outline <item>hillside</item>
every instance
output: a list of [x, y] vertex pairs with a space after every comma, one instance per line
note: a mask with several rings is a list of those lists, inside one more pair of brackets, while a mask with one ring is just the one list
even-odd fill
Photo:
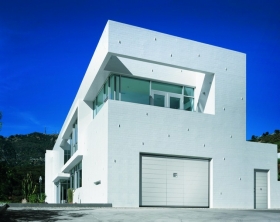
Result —
[[250, 141], [255, 142], [267, 143], [276, 144], [278, 148], [278, 153], [280, 153], [280, 130], [275, 130], [274, 133], [270, 134], [267, 132], [264, 133], [260, 136], [258, 136], [252, 135], [252, 137]]
[[0, 136], [0, 201], [15, 202], [20, 202], [23, 196], [21, 183], [23, 178], [25, 177], [27, 173], [31, 172], [33, 180], [36, 183], [37, 187], [36, 193], [39, 193], [39, 184], [38, 180], [40, 176], [43, 178], [42, 189], [44, 193], [45, 162], [45, 153], [47, 149], [52, 150], [58, 135], [51, 135], [39, 133], [31, 133], [33, 134], [21, 135], [14, 135], [7, 137]]
[[17, 166], [32, 165], [44, 165], [44, 159], [45, 153], [47, 149], [51, 150], [52, 149], [57, 138], [56, 134], [50, 134], [35, 133], [37, 132], [25, 135], [14, 135], [7, 137], [0, 136], [0, 160], [5, 162], [9, 165]]

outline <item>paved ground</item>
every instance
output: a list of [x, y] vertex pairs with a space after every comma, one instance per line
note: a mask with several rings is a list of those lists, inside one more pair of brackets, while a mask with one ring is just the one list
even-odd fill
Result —
[[78, 221], [85, 222], [89, 221], [106, 222], [139, 221], [144, 222], [170, 222], [193, 221], [239, 221], [237, 222], [246, 221], [280, 221], [280, 210], [236, 210], [214, 209], [202, 209], [180, 208], [33, 208], [14, 208], [10, 207], [4, 214], [0, 215], [0, 222], [19, 221]]

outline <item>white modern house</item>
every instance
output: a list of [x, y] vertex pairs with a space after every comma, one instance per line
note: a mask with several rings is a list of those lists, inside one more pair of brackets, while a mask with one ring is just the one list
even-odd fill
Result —
[[112, 203], [113, 207], [166, 206], [223, 208], [280, 208], [280, 184], [277, 180], [277, 145], [246, 142], [246, 54], [129, 25], [108, 20], [76, 96], [63, 125], [53, 150], [47, 150], [45, 157], [46, 163], [45, 184], [48, 203], [63, 203], [66, 199], [66, 190], [70, 187], [74, 189], [74, 203]]

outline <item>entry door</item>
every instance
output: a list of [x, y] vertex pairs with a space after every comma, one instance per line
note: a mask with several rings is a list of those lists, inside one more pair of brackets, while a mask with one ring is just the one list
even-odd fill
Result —
[[267, 175], [268, 171], [256, 170], [255, 171], [255, 180], [254, 189], [255, 209], [267, 209], [268, 207], [268, 179]]
[[174, 206], [197, 207], [209, 207], [209, 161], [200, 159], [191, 159], [167, 157], [147, 156], [142, 156], [141, 160], [142, 162], [141, 170], [140, 199], [140, 206]]

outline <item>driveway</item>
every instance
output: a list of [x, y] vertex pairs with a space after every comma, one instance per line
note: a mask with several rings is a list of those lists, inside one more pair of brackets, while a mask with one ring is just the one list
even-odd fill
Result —
[[0, 221], [6, 222], [13, 221], [67, 221], [88, 222], [86, 221], [109, 222], [137, 221], [146, 222], [170, 222], [193, 221], [255, 221], [280, 221], [280, 209], [274, 210], [247, 210], [209, 209], [174, 208], [34, 208], [36, 207], [24, 208], [10, 207], [7, 211], [0, 216]]

